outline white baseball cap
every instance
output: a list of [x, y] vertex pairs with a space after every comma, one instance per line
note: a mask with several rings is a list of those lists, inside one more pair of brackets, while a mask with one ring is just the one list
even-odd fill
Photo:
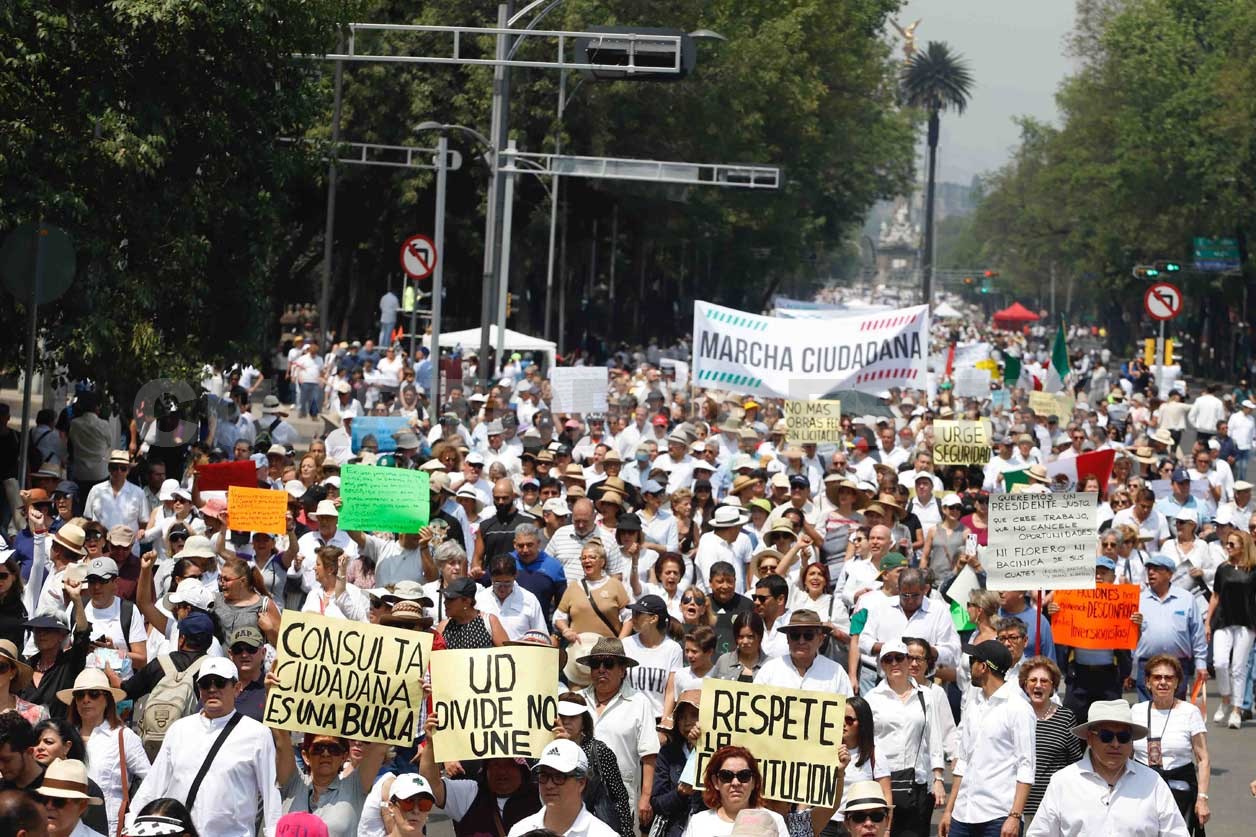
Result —
[[229, 681], [238, 680], [239, 676], [236, 665], [230, 660], [224, 657], [206, 657], [197, 674], [197, 682], [207, 677], [217, 675]]
[[582, 748], [572, 741], [565, 739], [558, 739], [546, 746], [535, 768], [548, 768], [563, 774], [587, 774], [589, 768], [587, 758]]
[[418, 773], [405, 773], [395, 779], [390, 789], [390, 798], [405, 800], [421, 795], [426, 795], [435, 801], [434, 794], [428, 781]]
[[186, 578], [181, 580], [175, 592], [170, 595], [169, 600], [171, 604], [187, 604], [207, 611], [212, 608], [214, 600], [213, 594], [200, 580], [193, 578]]
[[565, 517], [570, 515], [571, 511], [568, 505], [564, 499], [559, 497], [553, 497], [545, 501], [542, 507], [542, 512], [548, 512], [560, 517]]

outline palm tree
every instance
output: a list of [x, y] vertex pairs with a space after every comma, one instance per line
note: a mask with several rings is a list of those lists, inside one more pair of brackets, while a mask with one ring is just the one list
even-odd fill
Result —
[[922, 270], [924, 301], [929, 305], [932, 301], [933, 247], [936, 161], [939, 136], [940, 114], [948, 109], [962, 115], [968, 103], [973, 85], [973, 78], [967, 63], [942, 42], [929, 41], [925, 50], [915, 52], [903, 68], [901, 79], [901, 91], [906, 105], [928, 111], [928, 172], [925, 213], [925, 234]]

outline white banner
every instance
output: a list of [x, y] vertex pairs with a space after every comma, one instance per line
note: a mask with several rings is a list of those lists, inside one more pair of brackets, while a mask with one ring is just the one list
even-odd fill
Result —
[[553, 395], [551, 407], [555, 414], [582, 414], [607, 412], [608, 367], [554, 367], [548, 372]]
[[1023, 492], [991, 494], [988, 546], [983, 555], [983, 565], [987, 572], [987, 588], [993, 590], [1020, 590], [1093, 589], [1095, 585], [1095, 548], [1097, 528], [1097, 496], [1094, 492], [1046, 493]]
[[991, 375], [988, 369], [968, 368], [956, 368], [954, 372], [955, 396], [983, 399], [990, 396]]
[[927, 305], [841, 319], [840, 325], [833, 322], [766, 317], [697, 300], [694, 317], [693, 372], [696, 385], [776, 398], [817, 398], [834, 389], [850, 389], [877, 394], [893, 387], [924, 388], [929, 338], [929, 314]]

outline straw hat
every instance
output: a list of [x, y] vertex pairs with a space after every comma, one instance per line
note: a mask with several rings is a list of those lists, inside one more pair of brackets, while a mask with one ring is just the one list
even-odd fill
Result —
[[1130, 705], [1122, 699], [1105, 701], [1098, 701], [1090, 705], [1086, 723], [1075, 726], [1070, 730], [1075, 737], [1085, 740], [1091, 727], [1104, 723], [1116, 723], [1128, 726], [1133, 734], [1135, 740], [1147, 737], [1148, 733], [1148, 728], [1133, 721], [1133, 715]]
[[33, 674], [31, 667], [21, 660], [16, 647], [13, 642], [7, 639], [0, 639], [0, 657], [8, 661], [15, 669], [15, 678], [11, 681], [9, 689], [10, 693], [19, 693], [30, 685]]
[[1031, 482], [1036, 482], [1049, 485], [1051, 481], [1050, 477], [1044, 466], [1040, 465], [1033, 465], [1027, 470], [1026, 475]]
[[115, 703], [126, 699], [126, 694], [122, 689], [112, 688], [104, 671], [100, 669], [88, 668], [80, 672], [75, 679], [72, 688], [60, 690], [56, 693], [58, 699], [63, 703], [71, 705], [74, 699], [74, 693], [83, 691], [96, 690], [109, 692], [114, 697]]
[[583, 632], [578, 634], [578, 640], [567, 647], [568, 659], [563, 671], [569, 682], [575, 687], [584, 688], [591, 684], [590, 672], [586, 664], [579, 661], [587, 657], [603, 637], [595, 632]]
[[846, 801], [841, 810], [845, 812], [849, 812], [893, 807], [885, 796], [880, 784], [875, 781], [859, 781], [851, 784], [847, 790]]
[[84, 530], [78, 525], [73, 523], [65, 523], [52, 536], [53, 541], [67, 551], [80, 556], [87, 555], [84, 546], [86, 536]]
[[102, 805], [104, 800], [89, 795], [89, 786], [86, 766], [82, 761], [74, 759], [57, 759], [46, 768], [40, 786], [34, 790], [44, 797], [85, 800], [92, 805]]

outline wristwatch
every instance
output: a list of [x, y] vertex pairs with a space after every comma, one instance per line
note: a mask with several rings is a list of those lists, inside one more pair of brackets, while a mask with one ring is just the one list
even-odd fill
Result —
[[1202, 792], [1197, 792], [1197, 798], [1205, 800], [1209, 800], [1209, 794]]

